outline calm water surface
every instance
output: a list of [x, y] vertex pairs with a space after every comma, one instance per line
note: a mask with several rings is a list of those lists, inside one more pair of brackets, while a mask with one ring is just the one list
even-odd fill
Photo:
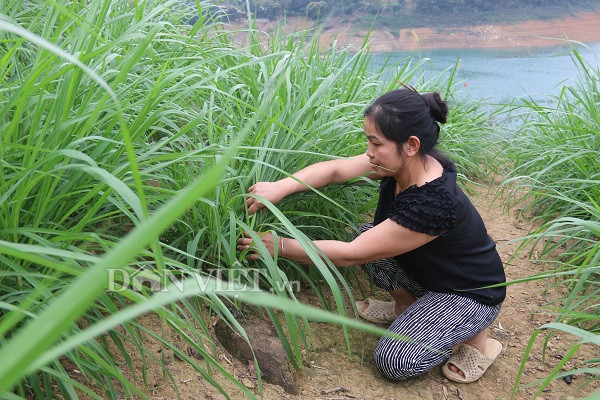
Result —
[[[423, 73], [426, 80], [443, 73], [447, 68], [452, 67], [460, 60], [460, 66], [455, 79], [459, 96], [468, 96], [479, 99], [488, 99], [493, 102], [503, 102], [528, 95], [538, 101], [545, 101], [549, 95], [557, 95], [564, 85], [574, 85], [578, 78], [578, 68], [569, 52], [569, 46], [554, 46], [556, 47], [501, 49], [449, 49], [414, 52], [374, 53], [373, 58], [373, 67], [377, 68], [383, 65], [385, 61], [403, 63], [409, 58], [419, 59], [424, 58], [430, 59], [425, 63]], [[600, 43], [592, 43], [578, 49], [585, 60], [592, 66], [597, 69], [600, 64]]]

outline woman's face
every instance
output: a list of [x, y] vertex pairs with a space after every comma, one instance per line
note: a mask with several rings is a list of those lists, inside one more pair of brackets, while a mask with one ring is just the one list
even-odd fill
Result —
[[366, 154], [369, 158], [371, 164], [374, 164], [373, 169], [381, 176], [392, 176], [397, 174], [400, 170], [404, 162], [404, 157], [399, 153], [397, 143], [386, 138], [379, 130], [373, 121], [368, 117], [364, 119], [364, 133], [367, 139], [368, 143]]

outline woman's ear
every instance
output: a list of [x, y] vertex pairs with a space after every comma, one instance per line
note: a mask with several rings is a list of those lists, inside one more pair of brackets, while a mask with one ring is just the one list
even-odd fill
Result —
[[403, 149], [406, 155], [409, 156], [413, 156], [419, 152], [420, 146], [420, 140], [418, 137], [414, 136], [410, 136], [403, 144]]

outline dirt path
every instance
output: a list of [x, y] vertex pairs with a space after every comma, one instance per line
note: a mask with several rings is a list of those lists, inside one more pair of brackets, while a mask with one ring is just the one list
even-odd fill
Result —
[[[419, 28], [400, 29], [396, 32], [386, 29], [375, 29], [371, 32], [370, 41], [371, 50], [377, 52], [404, 50], [447, 48], [501, 48], [551, 46], [561, 43], [555, 39], [568, 39], [587, 43], [600, 42], [600, 11], [580, 13], [576, 15], [553, 19], [528, 21], [514, 24], [491, 24], [461, 27]], [[338, 47], [359, 49], [369, 31], [357, 28], [348, 20], [340, 21], [330, 20], [319, 34], [319, 41], [323, 47], [328, 47], [336, 40]], [[309, 22], [299, 18], [289, 18], [284, 29], [288, 32], [313, 27]], [[259, 30], [267, 32], [275, 28], [276, 22], [265, 20], [257, 20], [257, 26]], [[238, 24], [237, 28], [244, 27]]]
[[[500, 316], [493, 325], [492, 334], [505, 345], [502, 354], [478, 382], [465, 385], [452, 383], [444, 378], [439, 367], [418, 378], [402, 382], [392, 382], [381, 377], [370, 358], [378, 338], [354, 332], [352, 336], [353, 355], [349, 357], [346, 352], [340, 327], [316, 323], [312, 324], [315, 346], [311, 353], [314, 367], [296, 373], [300, 394], [288, 395], [279, 386], [264, 384], [264, 399], [326, 399], [331, 400], [356, 399], [451, 400], [493, 400], [505, 395], [511, 390], [526, 347], [534, 328], [551, 321], [553, 317], [538, 313], [540, 307], [558, 295], [549, 282], [538, 281], [510, 286]], [[509, 242], [526, 234], [530, 228], [527, 222], [519, 221], [511, 214], [504, 213], [499, 200], [495, 200], [487, 189], [478, 189], [480, 194], [472, 197], [485, 221], [491, 236], [497, 242], [509, 281], [528, 276], [541, 270], [530, 261], [525, 253], [511, 260], [517, 245]], [[550, 340], [544, 363], [541, 349], [543, 338], [539, 337], [526, 364], [524, 382], [530, 382], [545, 378], [566, 351], [570, 338], [562, 334]], [[178, 385], [182, 399], [224, 399], [223, 395], [213, 388], [196, 372], [183, 362], [175, 360], [167, 367]], [[570, 385], [563, 379], [556, 380], [536, 399], [559, 400], [582, 397], [600, 388], [600, 382], [581, 388], [587, 376], [575, 375]], [[176, 399], [176, 394], [157, 366], [150, 366], [148, 381], [154, 399]], [[235, 360], [219, 347], [219, 359], [229, 371], [256, 391], [248, 366]], [[591, 351], [598, 358], [600, 352], [593, 348], [581, 348], [569, 366], [591, 358]], [[216, 373], [215, 378], [220, 382], [233, 399], [245, 398], [241, 392]], [[160, 324], [156, 316], [148, 315], [143, 318], [143, 324], [160, 332]], [[532, 399], [536, 389], [527, 389], [517, 394], [516, 399]], [[306, 302], [317, 304], [314, 296], [309, 293], [299, 295]], [[149, 341], [149, 345], [159, 358], [160, 345]], [[176, 343], [182, 340], [172, 337]]]

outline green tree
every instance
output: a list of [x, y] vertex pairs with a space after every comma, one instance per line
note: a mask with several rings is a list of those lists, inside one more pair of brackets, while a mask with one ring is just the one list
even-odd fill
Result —
[[321, 0], [322, 1], [316, 1], [308, 3], [306, 7], [306, 15], [311, 18], [318, 18], [320, 14], [324, 11], [327, 5], [326, 2]]
[[290, 0], [289, 3], [287, 10], [290, 14], [302, 15], [306, 13], [307, 11], [307, 6], [310, 2], [310, 0]]

